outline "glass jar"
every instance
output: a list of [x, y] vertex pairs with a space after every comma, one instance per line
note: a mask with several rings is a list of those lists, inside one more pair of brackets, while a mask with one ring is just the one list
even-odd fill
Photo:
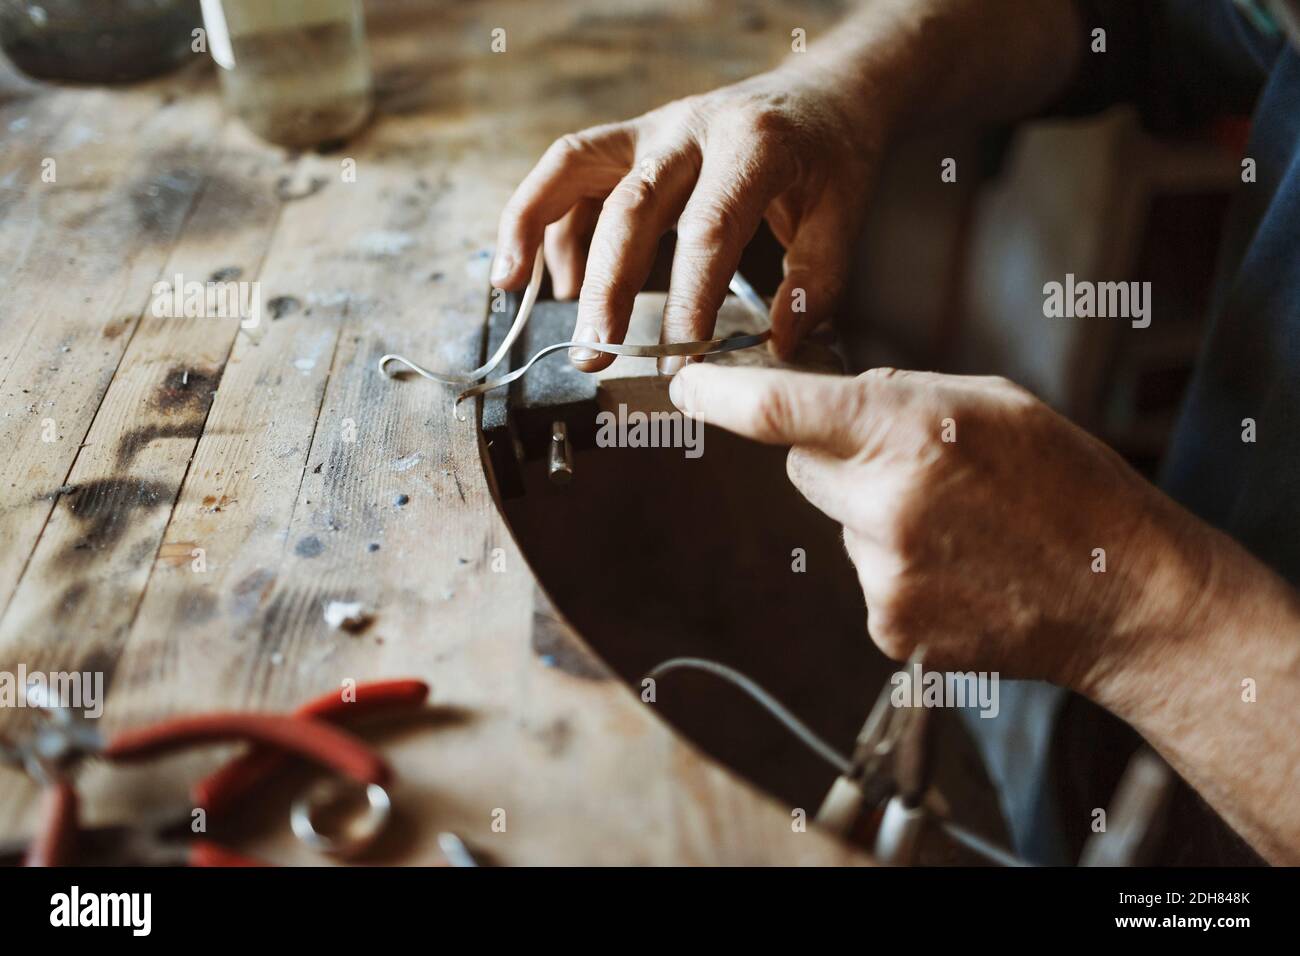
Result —
[[198, 0], [0, 0], [0, 47], [19, 70], [37, 79], [86, 83], [130, 82], [159, 74], [181, 65], [190, 55], [200, 19]]
[[226, 104], [255, 134], [270, 142], [294, 148], [306, 148], [345, 138], [363, 126], [371, 109], [371, 79], [366, 47], [361, 0], [201, 0], [210, 51], [218, 66]]

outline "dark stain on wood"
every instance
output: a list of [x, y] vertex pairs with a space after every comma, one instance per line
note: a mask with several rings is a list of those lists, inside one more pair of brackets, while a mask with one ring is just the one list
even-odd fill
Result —
[[157, 545], [154, 538], [138, 541], [128, 556], [128, 564], [132, 565], [151, 564], [157, 553]]
[[163, 382], [153, 393], [151, 403], [154, 408], [169, 416], [178, 413], [199, 413], [200, 417], [205, 416], [219, 383], [222, 370], [196, 368], [172, 367], [167, 373]]
[[319, 556], [324, 550], [324, 546], [317, 536], [311, 535], [298, 541], [294, 549], [295, 554], [301, 557], [308, 558], [313, 558]]
[[129, 328], [135, 317], [131, 316], [124, 316], [117, 319], [111, 320], [102, 330], [101, 334], [103, 338], [110, 341], [115, 339], [124, 331]]
[[208, 411], [221, 377], [221, 370], [172, 368], [150, 397], [149, 407], [170, 421], [156, 422], [134, 428], [124, 434], [119, 441], [115, 460], [119, 469], [125, 469], [143, 449], [153, 441], [162, 438], [181, 438], [196, 441], [201, 435]]
[[63, 589], [56, 603], [57, 608], [61, 613], [69, 614], [75, 611], [89, 591], [89, 584], [84, 581], [77, 581], [70, 584]]
[[162, 438], [184, 438], [196, 440], [202, 429], [203, 419], [172, 424], [150, 425], [133, 429], [122, 436], [118, 446], [116, 461], [119, 468], [124, 468], [130, 464], [139, 453], [143, 449], [154, 440]]
[[258, 569], [243, 577], [233, 588], [232, 606], [236, 617], [243, 619], [250, 617], [257, 611], [268, 595], [275, 580], [275, 574], [267, 569]]
[[589, 680], [609, 680], [613, 676], [609, 669], [585, 647], [581, 640], [555, 611], [544, 594], [539, 592], [535, 602], [530, 646], [533, 652], [545, 666], [556, 668], [572, 676]]
[[[131, 228], [147, 243], [164, 244], [173, 241], [189, 215], [188, 228], [208, 236], [247, 228], [248, 222], [267, 215], [275, 204], [270, 192], [253, 178], [246, 182], [210, 169], [213, 158], [198, 147], [165, 150], [151, 157], [147, 166], [136, 178], [107, 194], [92, 206], [64, 220], [63, 225], [70, 229], [84, 229], [99, 221], [116, 232]], [[208, 199], [196, 209], [194, 203], [201, 187]]]
[[195, 588], [185, 591], [178, 600], [177, 609], [181, 618], [188, 623], [196, 624], [210, 620], [217, 614], [217, 602], [215, 597], [207, 591]]
[[82, 534], [65, 552], [64, 558], [71, 560], [84, 557], [112, 546], [124, 532], [132, 515], [138, 511], [147, 511], [169, 505], [174, 497], [175, 489], [159, 482], [134, 479], [110, 478], [78, 485], [76, 494], [68, 498], [69, 511], [82, 527]]
[[270, 220], [277, 206], [259, 166], [250, 171], [247, 178], [236, 178], [217, 171], [207, 173], [202, 202], [197, 205], [186, 227], [187, 231], [207, 235], [245, 231], [251, 223]]
[[179, 226], [195, 195], [203, 176], [201, 169], [203, 163], [197, 151], [172, 150], [156, 156], [143, 176], [126, 186], [126, 196], [137, 227], [144, 236], [154, 241], [170, 239]]
[[272, 321], [301, 310], [302, 302], [297, 297], [289, 295], [273, 297], [267, 304]]
[[[299, 590], [290, 588], [274, 591], [261, 607], [256, 624], [256, 643], [259, 653], [268, 654], [278, 650], [283, 651], [285, 645], [304, 622], [311, 600]], [[263, 668], [261, 681], [268, 682], [272, 679], [272, 668]]]

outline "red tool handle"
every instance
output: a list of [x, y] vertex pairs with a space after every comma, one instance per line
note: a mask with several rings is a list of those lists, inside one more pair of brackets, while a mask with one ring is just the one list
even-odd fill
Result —
[[414, 709], [423, 705], [429, 693], [429, 687], [425, 682], [412, 679], [381, 681], [359, 684], [353, 689], [353, 700], [345, 700], [341, 689], [323, 695], [301, 706], [294, 711], [295, 716], [322, 719], [335, 724], [352, 721], [380, 713], [387, 713], [409, 708]]
[[71, 865], [79, 826], [78, 817], [78, 796], [72, 784], [65, 780], [59, 780], [45, 788], [41, 798], [36, 834], [27, 849], [23, 865], [30, 867], [45, 867]]
[[[172, 720], [148, 727], [119, 734], [109, 742], [103, 752], [105, 759], [124, 762], [146, 759], [198, 744], [242, 741], [262, 745], [303, 757], [363, 784], [386, 785], [392, 773], [385, 760], [352, 734], [315, 719], [274, 714], [216, 713]], [[199, 807], [207, 805], [199, 799]]]
[[196, 840], [189, 845], [187, 865], [193, 867], [237, 868], [242, 867], [265, 867], [269, 865], [260, 860], [240, 854], [210, 841]]
[[[424, 704], [429, 692], [428, 684], [417, 680], [395, 680], [359, 684], [346, 701], [343, 692], [337, 690], [312, 700], [294, 711], [294, 718], [312, 718], [334, 724], [348, 723], [369, 716], [418, 708]], [[195, 785], [192, 791], [196, 804], [205, 807], [213, 817], [218, 817], [281, 766], [285, 754], [278, 750], [256, 746], [245, 754], [235, 758]]]

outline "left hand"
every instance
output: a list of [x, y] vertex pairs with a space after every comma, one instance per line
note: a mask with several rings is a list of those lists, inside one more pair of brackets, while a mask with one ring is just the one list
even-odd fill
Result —
[[1126, 669], [1138, 656], [1158, 667], [1160, 650], [1192, 631], [1214, 558], [1216, 534], [1155, 489], [1108, 448], [1057, 414], [1025, 390], [1001, 379], [876, 369], [854, 378], [695, 364], [678, 373], [671, 386], [672, 400], [688, 415], [761, 441], [793, 445], [787, 464], [790, 479], [808, 500], [843, 525], [845, 543], [866, 596], [869, 634], [886, 654], [900, 660], [924, 644], [928, 667], [1006, 671], [1007, 676], [1043, 678], [1089, 693], [1113, 671]]
[[[651, 272], [662, 235], [675, 227], [677, 236], [661, 335], [663, 343], [708, 339], [744, 249], [764, 219], [786, 250], [783, 282], [773, 299], [771, 347], [780, 357], [792, 354], [800, 339], [832, 314], [851, 271], [848, 253], [856, 236], [887, 131], [889, 111], [880, 88], [859, 89], [851, 69], [834, 70], [826, 60], [795, 56], [778, 69], [714, 91], [670, 103], [637, 118], [566, 135], [555, 142], [519, 186], [501, 216], [492, 280], [499, 289], [523, 288], [541, 243], [557, 299], [579, 297], [574, 340], [623, 343], [635, 298]], [[581, 371], [596, 372], [613, 362], [613, 355], [575, 348], [570, 357]], [[664, 357], [659, 369], [668, 375], [685, 364], [683, 357]]]

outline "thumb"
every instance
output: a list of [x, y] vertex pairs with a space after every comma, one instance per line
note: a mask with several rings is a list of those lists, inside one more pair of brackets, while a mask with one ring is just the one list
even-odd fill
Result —
[[801, 220], [788, 246], [784, 260], [784, 278], [772, 303], [772, 349], [779, 358], [788, 359], [805, 336], [820, 324], [831, 317], [845, 289], [849, 272], [849, 259], [856, 231], [848, 206], [828, 191], [808, 215]]
[[676, 373], [670, 385], [670, 397], [677, 408], [690, 417], [768, 444], [812, 446], [842, 457], [852, 456], [859, 448], [864, 391], [853, 378], [770, 369], [693, 364]]

